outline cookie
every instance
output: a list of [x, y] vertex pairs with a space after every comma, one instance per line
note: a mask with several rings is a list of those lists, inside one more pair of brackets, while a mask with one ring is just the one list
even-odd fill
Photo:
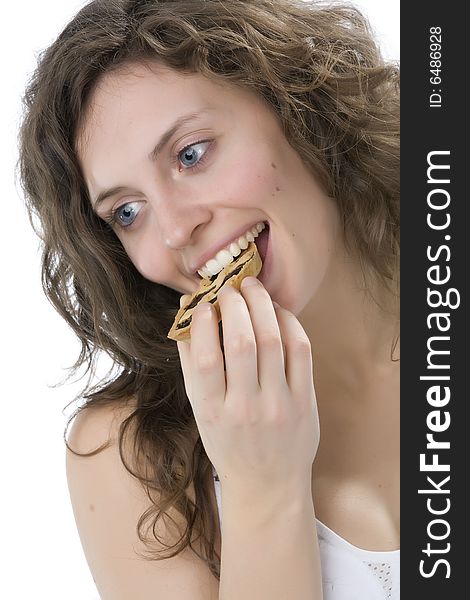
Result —
[[203, 302], [210, 302], [216, 310], [218, 320], [220, 323], [221, 317], [217, 296], [221, 289], [225, 285], [230, 285], [239, 290], [243, 279], [248, 276], [256, 276], [260, 273], [262, 266], [262, 262], [255, 243], [251, 241], [247, 248], [227, 266], [218, 273], [210, 278], [203, 279], [199, 288], [196, 292], [191, 295], [185, 304], [181, 307], [176, 316], [173, 324], [167, 335], [168, 338], [177, 341], [190, 340], [190, 331], [192, 320], [192, 315], [197, 305]]

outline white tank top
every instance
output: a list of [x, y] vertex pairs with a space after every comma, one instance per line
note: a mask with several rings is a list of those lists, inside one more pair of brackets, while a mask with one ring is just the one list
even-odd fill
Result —
[[[323, 600], [398, 600], [400, 596], [400, 551], [371, 551], [359, 548], [350, 543], [330, 529], [316, 518], [317, 531], [319, 543], [323, 588]], [[216, 472], [213, 467], [214, 484], [220, 524], [222, 519], [221, 500], [221, 486]]]

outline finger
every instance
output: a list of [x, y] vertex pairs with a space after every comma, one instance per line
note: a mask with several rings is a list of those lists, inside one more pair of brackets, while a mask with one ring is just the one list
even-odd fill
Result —
[[259, 389], [257, 361], [256, 341], [248, 308], [242, 295], [229, 285], [225, 285], [218, 294], [218, 300], [222, 321], [223, 341], [226, 367], [227, 395], [231, 398], [243, 398], [249, 401], [248, 396], [252, 397]]
[[281, 384], [286, 385], [286, 379], [282, 338], [276, 315], [271, 298], [267, 291], [259, 280], [253, 277], [247, 277], [242, 281], [241, 291], [249, 310], [250, 316], [256, 339], [258, 378], [261, 389], [278, 389]]
[[298, 319], [290, 311], [278, 306], [275, 310], [285, 349], [285, 368], [287, 383], [294, 397], [304, 398], [310, 397], [313, 386], [313, 364], [311, 347], [309, 339]]
[[278, 316], [277, 309], [283, 308], [277, 303], [278, 302], [272, 301], [273, 306], [276, 316], [276, 318], [278, 322], [278, 326], [280, 330], [281, 334], [282, 347], [283, 349], [284, 371], [286, 374], [286, 366], [287, 364], [286, 359], [287, 361], [286, 354], [286, 349], [283, 337], [282, 336], [282, 332], [280, 327], [279, 326]]
[[223, 356], [219, 336], [218, 318], [214, 307], [208, 301], [198, 305], [193, 313], [191, 329], [190, 360], [191, 380], [194, 410], [198, 412], [199, 416], [206, 417], [217, 414], [224, 402], [226, 391], [226, 385]]

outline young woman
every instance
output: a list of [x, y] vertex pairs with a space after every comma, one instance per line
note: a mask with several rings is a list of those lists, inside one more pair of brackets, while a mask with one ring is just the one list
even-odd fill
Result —
[[[76, 413], [67, 444], [67, 472], [73, 508], [84, 551], [103, 600], [164, 598], [178, 600], [291, 600], [397, 599], [399, 595], [399, 350], [398, 74], [395, 66], [384, 64], [363, 17], [353, 7], [289, 0], [220, 2], [216, 0], [94, 0], [81, 10], [43, 55], [25, 94], [25, 112], [20, 141], [20, 174], [30, 214], [44, 244], [43, 277], [45, 293], [82, 341], [82, 351], [77, 363], [92, 370], [101, 351], [111, 356], [120, 373], [84, 391], [85, 403]], [[246, 277], [240, 292], [226, 286], [220, 296], [221, 331], [211, 305], [203, 302], [195, 312], [189, 343], [166, 338], [181, 303], [201, 285], [201, 269], [221, 270], [213, 260], [223, 248], [236, 255], [250, 239], [257, 239], [264, 268], [257, 278]]]

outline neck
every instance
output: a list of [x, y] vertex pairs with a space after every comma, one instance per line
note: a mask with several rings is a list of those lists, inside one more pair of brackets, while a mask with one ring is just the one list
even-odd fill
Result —
[[335, 381], [335, 385], [348, 389], [377, 379], [397, 375], [400, 363], [394, 359], [399, 358], [399, 320], [398, 301], [392, 298], [391, 294], [376, 284], [367, 292], [360, 269], [351, 259], [344, 257], [334, 260], [328, 272], [328, 280], [324, 282], [312, 300], [302, 311], [298, 317], [311, 342], [315, 372]]

